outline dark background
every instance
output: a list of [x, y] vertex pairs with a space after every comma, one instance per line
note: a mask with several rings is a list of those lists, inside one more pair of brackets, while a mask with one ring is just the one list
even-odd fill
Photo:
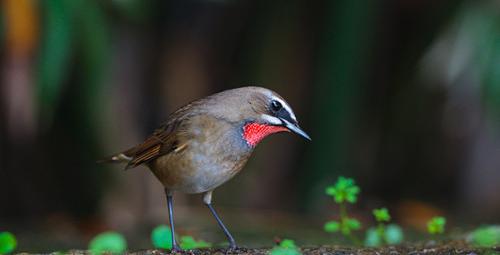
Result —
[[[409, 229], [423, 230], [429, 217], [440, 214], [448, 217], [450, 227], [467, 228], [472, 225], [498, 222], [500, 207], [500, 5], [499, 1], [415, 0], [355, 1], [351, 0], [313, 1], [188, 0], [166, 1], [117, 0], [111, 1], [83, 0], [66, 1], [2, 0], [0, 11], [0, 230], [9, 230], [18, 236], [21, 250], [49, 250], [84, 247], [90, 238], [100, 231], [116, 230], [126, 234], [135, 248], [147, 248], [149, 232], [153, 226], [167, 222], [166, 206], [161, 186], [143, 166], [126, 172], [119, 167], [96, 165], [96, 160], [139, 143], [175, 109], [192, 100], [226, 89], [249, 85], [263, 86], [277, 91], [292, 105], [302, 126], [313, 139], [311, 143], [286, 133], [268, 138], [259, 145], [245, 171], [215, 191], [214, 202], [242, 245], [272, 245], [273, 236], [293, 237], [301, 244], [332, 243], [336, 238], [322, 232], [322, 223], [336, 215], [336, 208], [323, 191], [341, 175], [355, 178], [362, 190], [358, 204], [349, 209], [367, 225], [371, 225], [370, 209], [382, 206], [389, 208], [396, 222]], [[177, 230], [214, 242], [225, 240], [201, 202], [201, 197], [176, 194]]]

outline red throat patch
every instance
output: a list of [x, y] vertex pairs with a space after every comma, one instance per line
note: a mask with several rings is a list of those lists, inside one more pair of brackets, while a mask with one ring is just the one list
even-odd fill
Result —
[[247, 143], [253, 147], [257, 145], [262, 139], [271, 134], [281, 132], [288, 132], [290, 131], [286, 128], [281, 126], [277, 126], [255, 123], [247, 123], [243, 128], [243, 137], [246, 141]]

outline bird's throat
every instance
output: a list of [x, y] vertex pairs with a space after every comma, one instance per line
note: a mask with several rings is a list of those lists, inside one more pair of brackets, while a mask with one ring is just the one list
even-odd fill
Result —
[[271, 134], [280, 132], [284, 132], [289, 131], [287, 128], [280, 126], [276, 126], [257, 123], [247, 123], [243, 128], [243, 137], [248, 144], [253, 147], [257, 145], [262, 139]]

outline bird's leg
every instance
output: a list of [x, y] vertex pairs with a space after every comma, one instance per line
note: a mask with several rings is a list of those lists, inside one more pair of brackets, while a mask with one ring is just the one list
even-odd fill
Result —
[[179, 246], [176, 241], [175, 235], [175, 231], [173, 213], [173, 198], [171, 193], [166, 189], [165, 190], [166, 195], [167, 199], [167, 203], [169, 216], [169, 221], [171, 230], [172, 242], [172, 251], [175, 252], [179, 251], [181, 250]]
[[236, 249], [237, 247], [235, 240], [218, 215], [211, 203], [212, 193], [212, 191], [208, 191], [210, 192], [205, 193], [203, 197], [203, 201], [207, 206], [210, 210], [214, 217], [226, 236], [229, 242], [229, 248], [232, 249]]

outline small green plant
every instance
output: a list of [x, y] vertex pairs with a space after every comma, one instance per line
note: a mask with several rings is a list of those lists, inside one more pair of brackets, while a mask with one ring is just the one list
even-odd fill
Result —
[[486, 247], [499, 246], [500, 244], [500, 225], [490, 225], [486, 226], [480, 227], [471, 232], [471, 233], [468, 238], [467, 238], [469, 242], [476, 246]]
[[105, 232], [98, 235], [93, 238], [89, 244], [89, 249], [92, 254], [101, 254], [106, 253], [119, 254], [123, 254], [127, 248], [127, 244], [125, 238], [120, 234], [116, 232], [108, 231], [110, 232]]
[[402, 228], [395, 224], [386, 225], [391, 219], [389, 212], [386, 208], [381, 208], [379, 209], [374, 209], [372, 212], [377, 222], [377, 227], [368, 229], [366, 233], [365, 242], [365, 246], [379, 246], [384, 244], [388, 244], [393, 245], [401, 243], [404, 239]]
[[391, 217], [387, 209], [385, 208], [381, 208], [379, 209], [374, 209], [372, 212], [375, 218], [378, 223], [383, 225], [385, 221], [386, 222], [389, 222], [391, 219]]
[[326, 222], [324, 226], [324, 230], [331, 233], [336, 232], [340, 232], [354, 243], [356, 244], [360, 244], [360, 241], [353, 235], [353, 231], [361, 229], [361, 223], [357, 219], [349, 217], [346, 207], [347, 203], [355, 204], [357, 200], [357, 196], [361, 189], [355, 184], [354, 180], [350, 178], [346, 178], [341, 176], [334, 185], [327, 187], [326, 194], [333, 197], [334, 201], [339, 205], [340, 213], [340, 217], [339, 221], [330, 221]]
[[151, 235], [151, 239], [153, 246], [154, 247], [158, 249], [172, 249], [172, 238], [171, 231], [169, 227], [165, 225], [160, 225], [156, 227], [152, 231]]
[[202, 240], [196, 240], [191, 236], [182, 236], [180, 240], [180, 245], [182, 249], [190, 250], [191, 249], [208, 248], [212, 246], [212, 244], [204, 241]]
[[15, 237], [12, 233], [8, 232], [0, 232], [0, 254], [7, 254], [15, 250], [15, 249], [17, 245], [17, 241]]
[[274, 247], [273, 248], [269, 253], [271, 255], [300, 255], [302, 254], [298, 248], [295, 244], [293, 240], [287, 239], [283, 239], [285, 240], [280, 241], [278, 245]]
[[443, 234], [445, 230], [446, 220], [446, 218], [440, 216], [436, 216], [427, 222], [427, 230], [429, 234], [437, 235], [438, 234]]
[[[155, 248], [160, 249], [172, 249], [172, 237], [170, 227], [163, 225], [159, 225], [152, 231], [151, 238], [152, 243]], [[201, 240], [196, 240], [191, 236], [181, 236], [180, 241], [180, 247], [187, 250], [192, 249], [203, 248], [207, 248], [212, 246], [212, 244]]]

